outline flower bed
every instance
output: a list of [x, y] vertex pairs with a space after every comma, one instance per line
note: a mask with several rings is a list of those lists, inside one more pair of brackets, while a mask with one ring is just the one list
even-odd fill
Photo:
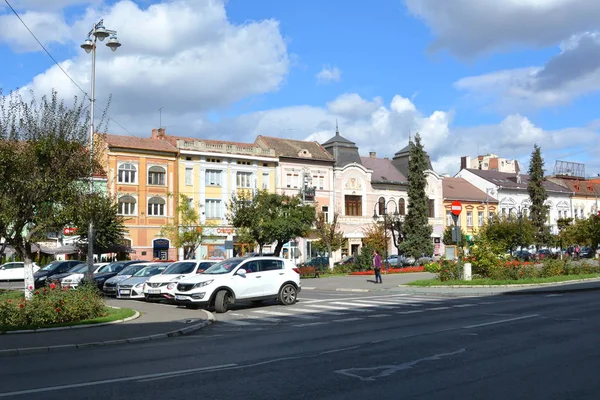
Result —
[[[381, 270], [382, 275], [387, 274], [398, 274], [405, 273], [424, 272], [425, 270], [423, 266], [415, 266], [417, 267], [397, 268], [391, 268], [387, 269], [383, 268]], [[357, 275], [361, 276], [374, 275], [374, 270], [369, 270], [367, 271], [358, 271], [349, 273], [349, 275]]]
[[23, 298], [0, 300], [0, 331], [17, 327], [36, 328], [81, 321], [101, 317], [106, 315], [106, 309], [102, 298], [96, 287], [88, 285], [79, 286], [78, 290], [61, 289], [52, 284], [51, 285], [35, 291], [32, 299], [27, 301]]

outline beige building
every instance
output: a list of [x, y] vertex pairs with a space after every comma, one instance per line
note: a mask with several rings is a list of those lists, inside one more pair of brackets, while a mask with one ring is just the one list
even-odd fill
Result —
[[472, 158], [465, 156], [461, 158], [461, 169], [475, 169], [517, 174], [521, 171], [517, 160], [512, 160], [499, 157], [494, 154], [488, 154], [486, 155], [482, 155]]

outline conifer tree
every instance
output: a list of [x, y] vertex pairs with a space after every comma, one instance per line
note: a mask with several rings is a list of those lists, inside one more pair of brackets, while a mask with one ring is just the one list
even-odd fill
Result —
[[430, 257], [433, 253], [434, 249], [431, 237], [433, 227], [428, 223], [429, 209], [429, 200], [426, 194], [426, 187], [427, 183], [425, 170], [426, 171], [428, 167], [426, 155], [422, 145], [420, 135], [415, 135], [414, 143], [410, 142], [408, 177], [408, 211], [404, 223], [404, 231], [406, 239], [401, 243], [400, 248], [405, 255], [418, 259], [424, 255]]
[[550, 233], [549, 228], [546, 224], [549, 207], [545, 203], [548, 197], [545, 187], [543, 186], [544, 178], [544, 162], [541, 153], [541, 148], [535, 143], [534, 149], [531, 155], [530, 163], [528, 173], [529, 175], [528, 192], [531, 204], [528, 214], [532, 224], [535, 228], [535, 245], [538, 247], [549, 243], [550, 239]]

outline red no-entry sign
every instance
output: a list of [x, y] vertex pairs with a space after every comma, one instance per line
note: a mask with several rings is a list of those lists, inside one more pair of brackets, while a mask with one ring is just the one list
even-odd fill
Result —
[[459, 216], [462, 210], [462, 204], [458, 201], [453, 201], [451, 204], [451, 213], [456, 216]]

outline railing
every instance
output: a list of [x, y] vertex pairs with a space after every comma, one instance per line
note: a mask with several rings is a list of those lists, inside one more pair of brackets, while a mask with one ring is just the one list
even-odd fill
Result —
[[176, 146], [180, 149], [226, 153], [229, 154], [240, 154], [258, 156], [263, 156], [276, 157], [275, 150], [271, 149], [265, 149], [254, 146], [245, 147], [247, 146], [238, 146], [234, 144], [220, 143], [209, 143], [201, 141], [188, 141], [179, 139]]

